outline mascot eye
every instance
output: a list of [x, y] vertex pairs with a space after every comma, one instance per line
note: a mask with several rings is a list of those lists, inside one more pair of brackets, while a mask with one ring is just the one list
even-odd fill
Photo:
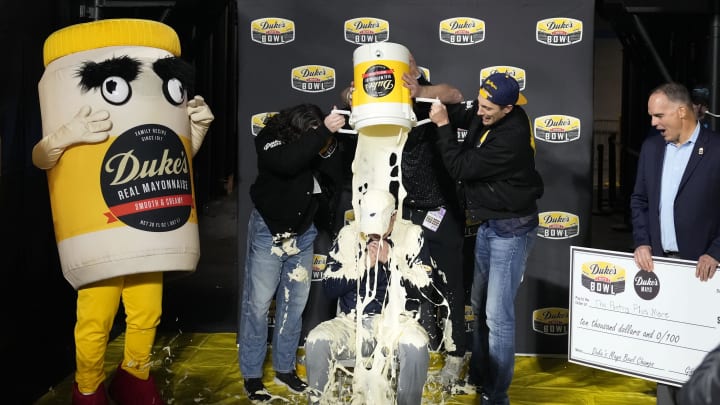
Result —
[[131, 88], [126, 80], [118, 76], [112, 76], [107, 78], [106, 78], [102, 84], [101, 92], [104, 99], [111, 104], [116, 105], [121, 105], [128, 101], [131, 95]]
[[164, 83], [163, 90], [164, 94], [166, 98], [171, 104], [176, 105], [180, 105], [185, 99], [185, 89], [181, 81], [176, 78], [172, 78]]

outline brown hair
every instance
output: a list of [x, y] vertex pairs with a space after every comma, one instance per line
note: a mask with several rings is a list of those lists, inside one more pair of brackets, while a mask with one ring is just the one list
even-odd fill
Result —
[[692, 112], [692, 101], [687, 87], [682, 84], [675, 82], [670, 82], [658, 86], [649, 94], [663, 93], [668, 99], [668, 100], [674, 103], [680, 104], [684, 106]]

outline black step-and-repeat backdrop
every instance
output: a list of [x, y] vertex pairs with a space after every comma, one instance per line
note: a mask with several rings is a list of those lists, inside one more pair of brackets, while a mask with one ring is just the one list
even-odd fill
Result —
[[[517, 299], [517, 350], [519, 354], [567, 354], [570, 245], [587, 246], [592, 202], [593, 0], [498, 1], [460, 0], [441, 2], [430, 0], [370, 0], [351, 2], [264, 0], [238, 0], [240, 64], [238, 82], [240, 97], [239, 116], [240, 138], [239, 142], [238, 225], [240, 287], [244, 268], [247, 220], [252, 207], [248, 192], [257, 172], [253, 139], [266, 115], [301, 102], [315, 103], [326, 111], [340, 104], [340, 93], [353, 79], [353, 51], [360, 45], [375, 42], [394, 42], [406, 46], [433, 83], [450, 83], [462, 91], [466, 99], [476, 98], [480, 80], [495, 71], [507, 71], [516, 78], [529, 101], [525, 107], [534, 126], [537, 166], [545, 182], [545, 194], [539, 202], [540, 222], [537, 241]], [[319, 321], [312, 313], [330, 316], [335, 310], [317, 298], [318, 282], [313, 282], [314, 292], [308, 304], [305, 322], [313, 324]], [[317, 258], [317, 271], [322, 269], [322, 258]]]

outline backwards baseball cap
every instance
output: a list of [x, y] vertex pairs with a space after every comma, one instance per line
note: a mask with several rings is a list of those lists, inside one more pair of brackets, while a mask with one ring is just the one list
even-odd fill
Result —
[[382, 236], [387, 232], [392, 216], [395, 211], [395, 198], [389, 191], [373, 189], [369, 189], [360, 199], [359, 206], [360, 215], [355, 219], [359, 221], [360, 231], [366, 235], [376, 234]]
[[479, 92], [479, 95], [495, 104], [502, 106], [511, 105], [523, 105], [528, 102], [524, 95], [520, 93], [518, 83], [513, 77], [506, 73], [497, 72], [490, 75], [482, 82]]

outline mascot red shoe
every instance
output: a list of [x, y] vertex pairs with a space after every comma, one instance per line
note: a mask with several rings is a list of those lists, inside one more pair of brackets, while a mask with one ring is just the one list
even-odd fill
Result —
[[[75, 328], [76, 366], [72, 404], [108, 404], [110, 396], [117, 404], [162, 404], [163, 400], [151, 376], [151, 352], [161, 315], [164, 272], [194, 272], [200, 256], [198, 222], [194, 199], [192, 158], [199, 148], [214, 117], [202, 97], [187, 98], [194, 74], [191, 66], [180, 59], [180, 44], [176, 32], [167, 25], [155, 21], [135, 19], [111, 19], [73, 25], [52, 33], [44, 43], [45, 71], [38, 85], [42, 120], [43, 136], [32, 151], [33, 164], [47, 172], [55, 234], [64, 278], [77, 290], [77, 319]], [[122, 299], [126, 322], [124, 356], [106, 393], [104, 359], [110, 331]]]

